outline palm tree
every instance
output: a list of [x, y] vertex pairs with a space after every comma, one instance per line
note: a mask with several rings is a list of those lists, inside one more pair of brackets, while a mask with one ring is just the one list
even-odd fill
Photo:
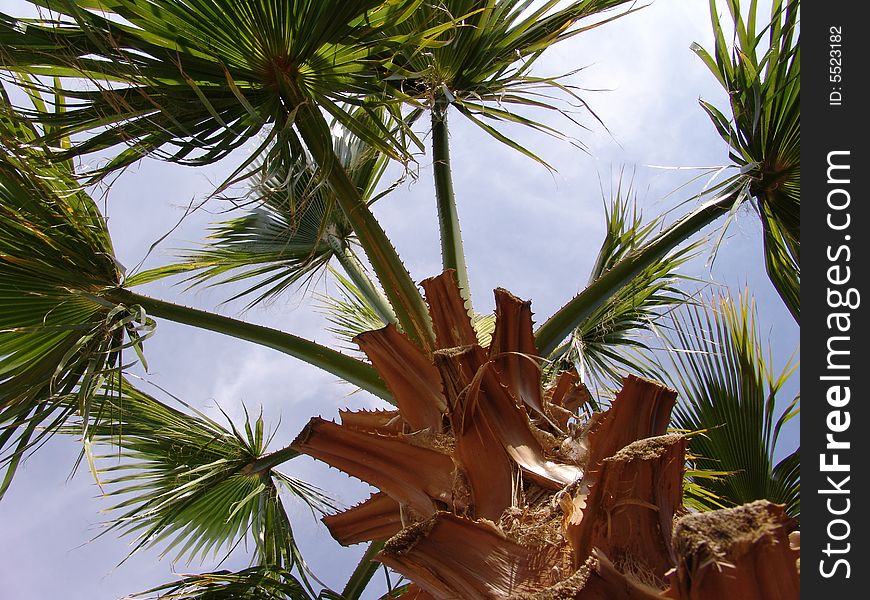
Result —
[[[778, 505], [757, 503], [703, 515], [682, 515], [686, 437], [667, 433], [675, 392], [624, 370], [660, 376], [661, 370], [626, 356], [625, 347], [649, 350], [638, 336], [684, 299], [676, 286], [676, 269], [693, 252], [688, 238], [748, 199], [755, 203], [764, 224], [767, 271], [796, 320], [799, 277], [797, 225], [799, 56], [796, 28], [799, 0], [774, 3], [767, 48], [755, 28], [755, 1], [745, 23], [736, 0], [729, 2], [740, 48], [729, 50], [713, 4], [716, 58], [698, 50], [729, 91], [733, 119], [705, 103], [741, 172], [713, 190], [714, 196], [670, 225], [632, 213], [620, 187], [611, 203], [605, 236], [587, 287], [534, 330], [529, 303], [496, 289], [496, 316], [488, 319], [473, 313], [450, 165], [447, 116], [451, 108], [497, 139], [533, 158], [537, 156], [492, 125], [508, 121], [556, 135], [557, 130], [506, 107], [559, 109], [550, 94], [583, 103], [559, 77], [532, 76], [530, 66], [550, 45], [617, 17], [622, 0], [582, 0], [562, 6], [505, 0], [446, 1], [437, 5], [411, 0], [105, 0], [39, 0], [52, 11], [37, 20], [0, 15], [0, 69], [33, 106], [14, 106], [4, 91], [0, 124], [0, 358], [0, 450], [6, 471], [0, 494], [9, 487], [22, 458], [56, 432], [79, 434], [89, 467], [116, 502], [110, 529], [136, 536], [134, 549], [157, 544], [188, 559], [248, 542], [254, 550], [248, 570], [195, 575], [148, 591], [166, 597], [359, 597], [380, 561], [414, 582], [403, 589], [407, 597], [458, 597], [701, 598], [763, 588], [748, 565], [763, 556], [777, 569], [777, 593], [793, 598], [797, 589], [796, 552], [787, 541], [792, 522]], [[124, 349], [145, 363], [143, 343], [162, 319], [230, 335], [289, 354], [392, 403], [395, 411], [343, 412], [340, 425], [315, 417], [292, 444], [270, 452], [262, 418], [225, 427], [181, 402], [164, 402], [130, 385]], [[222, 194], [245, 181], [247, 213], [215, 226], [208, 246], [188, 252], [179, 263], [127, 277], [116, 262], [106, 226], [86, 186], [149, 156], [193, 166], [214, 163], [251, 141], [257, 146], [217, 190]], [[337, 262], [347, 302], [333, 304], [335, 319], [366, 356], [359, 359], [289, 333], [147, 296], [130, 289], [163, 276], [185, 273], [192, 282], [254, 281], [238, 295], [257, 294], [257, 303], [324, 272]], [[341, 544], [372, 543], [343, 591], [319, 591], [299, 552], [279, 490], [287, 490], [321, 512], [334, 508], [318, 489], [277, 470], [301, 452], [322, 460], [379, 488], [368, 501], [323, 520]], [[372, 211], [386, 161], [408, 163], [424, 144], [414, 127], [423, 111], [429, 111], [444, 274], [422, 281], [422, 294]], [[764, 454], [750, 466], [781, 478], [778, 489], [758, 493], [796, 507], [794, 455], [773, 469]], [[606, 412], [593, 400], [586, 383], [606, 381], [622, 386]], [[676, 422], [688, 430], [727, 427], [681, 408]], [[106, 164], [78, 174], [74, 161], [106, 149], [117, 152]], [[749, 418], [764, 431], [768, 453], [775, 443], [769, 404]], [[727, 483], [710, 492], [737, 505], [758, 497], [730, 493]], [[703, 400], [688, 383], [692, 361], [675, 369], [698, 407]], [[739, 577], [723, 577], [718, 565], [733, 564]]]

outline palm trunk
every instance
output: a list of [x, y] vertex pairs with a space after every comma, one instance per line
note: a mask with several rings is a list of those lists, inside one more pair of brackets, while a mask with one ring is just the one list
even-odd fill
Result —
[[[717, 513], [683, 516], [682, 491], [686, 438], [666, 432], [677, 393], [659, 384], [630, 376], [608, 410], [581, 422], [577, 410], [590, 394], [570, 371], [542, 390], [536, 363], [530, 305], [501, 290], [496, 291], [496, 330], [489, 349], [476, 343], [451, 271], [424, 283], [439, 346], [431, 360], [390, 328], [361, 335], [358, 341], [397, 398], [397, 412], [342, 412], [342, 425], [314, 418], [291, 446], [380, 488], [380, 492], [351, 510], [323, 519], [335, 538], [346, 545], [363, 541], [385, 542], [376, 559], [414, 581], [404, 600], [489, 599], [671, 600], [797, 599], [797, 551], [788, 544], [789, 521], [779, 506], [761, 503]], [[772, 570], [761, 574], [758, 564]]]

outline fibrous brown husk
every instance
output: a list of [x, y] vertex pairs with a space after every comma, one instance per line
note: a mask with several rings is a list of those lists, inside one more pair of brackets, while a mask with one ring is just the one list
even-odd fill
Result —
[[595, 475], [595, 481], [585, 499], [585, 506], [567, 521], [565, 534], [574, 551], [575, 565], [579, 567], [596, 547], [619, 566], [626, 565], [623, 570], [632, 570], [651, 583], [660, 583], [659, 587], [664, 587], [662, 579], [674, 563], [671, 542], [672, 525], [676, 509], [681, 505], [682, 489], [682, 478], [686, 444], [685, 437], [678, 435], [667, 435], [635, 441], [601, 463]]
[[801, 596], [798, 563], [800, 552], [791, 545], [788, 535], [794, 524], [785, 514], [783, 506], [762, 500], [735, 508], [685, 516], [677, 524], [674, 531], [674, 546], [677, 557], [676, 569], [668, 578], [670, 585], [668, 597], [678, 600], [796, 600]]

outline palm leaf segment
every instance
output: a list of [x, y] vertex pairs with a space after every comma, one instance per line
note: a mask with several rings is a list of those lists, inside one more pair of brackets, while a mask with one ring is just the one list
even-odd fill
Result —
[[[352, 248], [359, 243], [335, 196], [309, 158], [303, 156], [296, 158], [267, 156], [264, 160], [273, 162], [257, 169], [257, 174], [247, 182], [251, 188], [245, 197], [232, 200], [251, 206], [244, 215], [214, 225], [205, 248], [185, 253], [185, 262], [141, 273], [127, 282], [132, 285], [179, 272], [197, 271], [189, 279], [195, 284], [216, 280], [217, 285], [258, 278], [257, 282], [235, 295], [230, 300], [257, 293], [252, 304], [274, 297], [295, 283], [316, 277], [334, 257], [365, 290], [385, 322], [394, 322], [395, 318], [381, 292], [375, 289]], [[365, 202], [370, 203], [380, 197], [374, 193], [387, 164], [386, 156], [373, 149], [358, 138], [337, 125], [332, 129], [339, 132], [334, 141], [335, 154]]]
[[[45, 4], [65, 16], [57, 23], [0, 18], [0, 41], [4, 43], [2, 66], [8, 70], [88, 79], [95, 89], [62, 93], [76, 103], [52, 121], [52, 136], [89, 132], [87, 139], [58, 154], [59, 158], [75, 156], [124, 143], [133, 145], [92, 174], [98, 177], [159, 150], [167, 160], [200, 165], [218, 160], [269, 125], [271, 129], [262, 144], [239, 169], [243, 170], [275, 141], [277, 151], [298, 159], [307, 148], [337, 197], [384, 288], [400, 325], [423, 347], [431, 347], [432, 335], [423, 300], [384, 232], [359, 196], [359, 191], [337, 162], [329, 125], [321, 109], [362, 140], [392, 157], [403, 158], [406, 153], [390, 130], [367, 128], [338, 105], [357, 103], [366, 112], [365, 98], [380, 95], [383, 86], [372, 74], [369, 58], [398, 40], [385, 35], [384, 26], [400, 24], [419, 3], [411, 0], [285, 0], [251, 3], [222, 0], [116, 0], [103, 5], [89, 0], [47, 0]], [[87, 8], [95, 7], [112, 10], [112, 19]], [[434, 33], [415, 33], [415, 41]]]
[[774, 372], [759, 340], [754, 306], [746, 295], [737, 304], [722, 298], [709, 307], [685, 307], [674, 320], [674, 346], [685, 350], [671, 354], [674, 365], [673, 383], [681, 392], [682, 400], [674, 410], [674, 425], [680, 429], [701, 432], [693, 437], [690, 445], [699, 469], [727, 473], [721, 477], [695, 481], [720, 502], [732, 506], [759, 499], [765, 499], [786, 505], [787, 513], [797, 518], [800, 514], [800, 474], [799, 448], [776, 464], [773, 458], [782, 426], [799, 411], [799, 396], [781, 407], [783, 389], [795, 365], [787, 365], [779, 375]]
[[100, 175], [125, 166], [148, 154], [184, 164], [205, 165], [224, 157], [269, 126], [268, 143], [275, 138], [297, 155], [302, 147], [292, 128], [295, 112], [301, 102], [313, 102], [367, 142], [394, 156], [400, 155], [388, 130], [368, 128], [339, 106], [343, 103], [363, 104], [362, 98], [380, 91], [378, 83], [368, 76], [370, 55], [388, 41], [381, 31], [383, 24], [401, 22], [413, 3], [402, 0], [277, 0], [273, 2], [240, 2], [221, 0], [33, 0], [58, 15], [57, 21], [0, 19], [0, 38], [3, 44], [2, 67], [14, 71], [86, 79], [90, 85], [61, 91], [68, 101], [68, 110], [60, 115], [30, 115], [33, 119], [55, 126], [47, 142], [84, 131], [91, 136], [58, 153], [61, 158], [83, 155], [122, 145], [130, 146], [93, 174]]
[[140, 353], [140, 342], [154, 329], [154, 323], [139, 307], [119, 305], [103, 298], [104, 294], [120, 285], [122, 274], [114, 256], [105, 223], [91, 198], [78, 187], [64, 164], [50, 165], [38, 149], [5, 143], [10, 133], [34, 137], [39, 133], [23, 126], [5, 103], [0, 118], [0, 212], [0, 344], [0, 450], [7, 472], [0, 494], [7, 488], [23, 453], [56, 430], [75, 411], [87, 417], [101, 413], [92, 400], [97, 391], [112, 378], [112, 370], [121, 366], [121, 350], [132, 345]]
[[713, 73], [729, 95], [731, 119], [707, 101], [701, 103], [730, 149], [730, 156], [742, 172], [731, 185], [743, 192], [738, 198], [754, 197], [762, 221], [767, 271], [771, 281], [795, 319], [800, 320], [800, 54], [798, 23], [800, 0], [773, 1], [771, 23], [759, 32], [756, 27], [757, 1], [749, 2], [747, 18], [742, 15], [739, 0], [726, 0], [735, 29], [735, 46], [729, 49], [715, 3], [711, 0], [711, 12], [715, 37], [715, 48], [712, 55], [696, 44], [692, 47]]
[[[674, 286], [674, 281], [680, 278], [678, 268], [693, 256], [699, 244], [691, 244], [667, 254], [659, 260], [647, 266], [609, 296], [576, 327], [567, 340], [550, 355], [553, 365], [552, 371], [556, 372], [569, 366], [576, 368], [584, 383], [591, 386], [595, 384], [606, 386], [619, 385], [626, 370], [648, 377], [662, 378], [649, 353], [649, 345], [642, 339], [643, 334], [652, 335], [656, 324], [667, 312], [686, 300], [685, 295]], [[605, 273], [625, 258], [643, 247], [655, 234], [661, 223], [659, 219], [645, 223], [642, 214], [636, 209], [631, 186], [624, 187], [621, 178], [606, 211], [605, 235], [587, 284], [592, 285]]]
[[232, 426], [229, 430], [187, 405], [185, 413], [161, 402], [124, 382], [120, 394], [106, 394], [103, 401], [108, 417], [93, 426], [95, 441], [109, 447], [98, 459], [98, 472], [107, 497], [120, 499], [111, 509], [117, 514], [105, 533], [115, 529], [138, 536], [133, 552], [140, 548], [165, 542], [164, 554], [176, 551], [178, 557], [203, 558], [211, 552], [230, 551], [243, 540], [255, 546], [253, 563], [289, 585], [300, 586], [289, 573], [295, 569], [306, 588], [310, 589], [306, 576], [306, 568], [295, 542], [289, 519], [278, 492], [284, 489], [320, 512], [333, 508], [332, 503], [311, 485], [275, 471], [275, 466], [298, 455], [295, 451], [285, 450], [267, 454], [268, 437], [264, 436], [262, 419], [246, 420], [243, 433]]
[[144, 598], [183, 600], [223, 600], [227, 599], [242, 600], [306, 600], [310, 598], [338, 598], [339, 596], [321, 592], [316, 597], [302, 586], [289, 570], [264, 567], [252, 567], [238, 572], [221, 571], [196, 575], [186, 576], [179, 581], [159, 586], [142, 593], [133, 595], [132, 598]]
[[495, 121], [515, 122], [563, 139], [558, 130], [517, 113], [506, 107], [555, 109], [553, 94], [563, 92], [583, 107], [586, 103], [559, 81], [561, 77], [543, 78], [530, 75], [529, 70], [539, 55], [553, 44], [617, 17], [606, 18], [577, 27], [578, 22], [623, 4], [627, 0], [580, 0], [563, 7], [553, 0], [535, 5], [527, 0], [447, 0], [421, 5], [404, 25], [409, 31], [432, 29], [435, 24], [456, 22], [441, 38], [442, 43], [394, 60], [400, 69], [387, 79], [411, 102], [433, 110], [433, 120], [440, 121], [446, 117], [447, 108], [451, 106], [498, 140], [540, 161], [533, 153], [507, 137], [491, 125]]

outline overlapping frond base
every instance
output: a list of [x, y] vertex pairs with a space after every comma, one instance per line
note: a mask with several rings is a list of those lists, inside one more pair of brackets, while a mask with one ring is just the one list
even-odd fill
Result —
[[[365, 481], [381, 490], [365, 502], [323, 521], [341, 544], [387, 540], [377, 559], [414, 581], [403, 597], [407, 600], [514, 598], [518, 599], [647, 600], [655, 598], [690, 600], [731, 597], [784, 600], [798, 597], [797, 575], [799, 551], [791, 548], [788, 538], [791, 522], [778, 505], [759, 503], [716, 513], [689, 516], [681, 504], [686, 438], [666, 432], [677, 393], [657, 383], [629, 375], [609, 410], [581, 419], [578, 410], [590, 397], [575, 373], [565, 372], [548, 385], [542, 385], [529, 303], [496, 289], [496, 328], [489, 348], [477, 343], [452, 270], [423, 283], [439, 347], [430, 354], [420, 350], [393, 326], [360, 335], [357, 340], [395, 397], [398, 411], [342, 412], [340, 424], [314, 418], [293, 444], [295, 448]], [[759, 582], [761, 561], [772, 568], [763, 587]]]

